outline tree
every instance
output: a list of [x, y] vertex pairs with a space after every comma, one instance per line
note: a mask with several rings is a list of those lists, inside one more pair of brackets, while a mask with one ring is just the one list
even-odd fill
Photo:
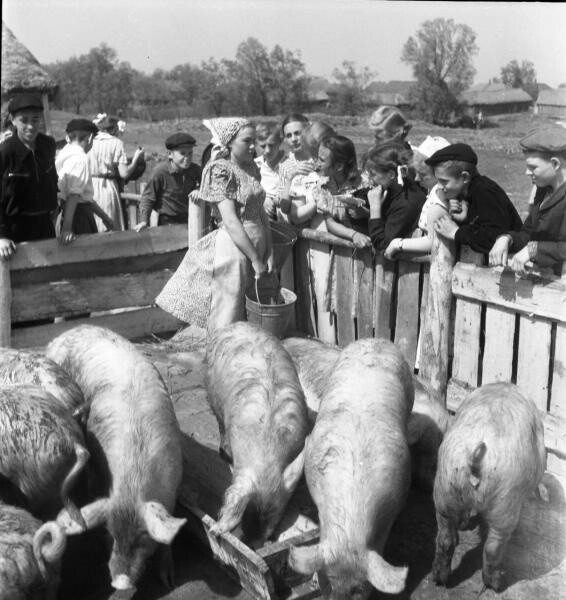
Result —
[[366, 102], [366, 95], [364, 91], [367, 85], [376, 74], [366, 66], [359, 70], [358, 69], [355, 62], [346, 60], [342, 62], [341, 68], [335, 68], [332, 74], [338, 83], [330, 91], [334, 111], [340, 114], [349, 114], [354, 115], [360, 112], [364, 109]]
[[90, 93], [88, 85], [88, 75], [85, 64], [84, 57], [73, 57], [66, 61], [59, 61], [45, 67], [59, 84], [58, 90], [54, 102], [55, 106], [60, 109], [69, 109], [79, 115], [84, 104], [90, 97]]
[[523, 60], [520, 66], [517, 60], [511, 60], [508, 64], [501, 68], [501, 79], [502, 83], [511, 88], [521, 88], [531, 95], [535, 100], [538, 96], [538, 87], [536, 73], [533, 62]]
[[437, 121], [446, 120], [459, 105], [458, 96], [471, 85], [475, 71], [472, 62], [472, 57], [477, 51], [475, 32], [467, 25], [454, 23], [453, 19], [438, 19], [424, 22], [415, 37], [410, 37], [404, 45], [401, 58], [403, 62], [412, 65], [416, 83], [413, 89], [412, 96], [415, 101], [417, 110], [428, 120]]
[[307, 90], [309, 78], [306, 72], [304, 64], [301, 59], [300, 54], [296, 54], [289, 50], [285, 50], [277, 44], [271, 51], [269, 55], [269, 60], [272, 72], [271, 76], [272, 80], [271, 99], [272, 108], [277, 112], [281, 113], [301, 107], [306, 102]]

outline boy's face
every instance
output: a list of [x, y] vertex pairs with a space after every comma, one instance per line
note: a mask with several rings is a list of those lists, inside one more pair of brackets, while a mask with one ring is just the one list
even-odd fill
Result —
[[556, 158], [547, 159], [538, 154], [526, 154], [526, 173], [531, 179], [533, 184], [540, 188], [553, 185], [556, 181], [557, 175], [560, 165], [560, 161]]
[[318, 155], [316, 161], [316, 170], [323, 175], [329, 175], [332, 169], [332, 153], [330, 149], [321, 144], [318, 150]]
[[280, 146], [280, 139], [276, 136], [270, 136], [268, 138], [256, 141], [256, 151], [259, 155], [263, 155], [267, 161], [272, 160], [276, 158], [279, 152]]
[[302, 122], [297, 121], [293, 122], [290, 122], [286, 124], [283, 131], [285, 139], [285, 141], [288, 145], [289, 149], [294, 152], [299, 152], [302, 148], [302, 134], [307, 125]]
[[192, 161], [194, 145], [186, 145], [180, 146], [174, 149], [169, 151], [169, 158], [171, 161], [178, 169], [183, 170], [188, 169]]
[[469, 172], [463, 171], [458, 177], [449, 172], [446, 168], [441, 165], [435, 167], [434, 172], [436, 179], [444, 194], [446, 199], [454, 199], [461, 195], [470, 180]]
[[42, 122], [42, 111], [35, 109], [24, 109], [11, 116], [11, 120], [21, 141], [27, 144], [32, 144], [38, 136]]

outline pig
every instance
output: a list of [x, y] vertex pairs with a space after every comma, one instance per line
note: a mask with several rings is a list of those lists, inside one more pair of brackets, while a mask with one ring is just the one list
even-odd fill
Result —
[[272, 535], [283, 514], [284, 509], [302, 474], [304, 441], [309, 431], [307, 408], [294, 365], [289, 355], [276, 337], [254, 325], [244, 322], [237, 322], [217, 331], [208, 342], [206, 351], [208, 400], [218, 422], [222, 447], [233, 463], [232, 483], [227, 489], [217, 522], [211, 532], [217, 535], [233, 530], [247, 514], [243, 523], [245, 540], [253, 546], [260, 545]]
[[[413, 409], [408, 424], [408, 439], [412, 460], [412, 480], [419, 487], [428, 492], [432, 492], [436, 470], [438, 450], [449, 421], [449, 415], [440, 397], [424, 379], [413, 375], [413, 382], [415, 392]], [[293, 359], [309, 410], [309, 417], [314, 424], [325, 389], [340, 353], [339, 346], [323, 343], [315, 338], [285, 338], [283, 345]]]
[[513, 383], [493, 383], [478, 388], [460, 406], [440, 446], [437, 471], [433, 493], [438, 529], [432, 575], [437, 584], [445, 585], [451, 572], [451, 560], [458, 541], [458, 529], [466, 528], [471, 517], [478, 515], [487, 526], [488, 532], [483, 548], [482, 574], [484, 585], [498, 591], [503, 587], [502, 559], [509, 539], [518, 524], [523, 500], [537, 488], [544, 474], [546, 463], [543, 426], [540, 415], [533, 402], [523, 396]]
[[25, 497], [30, 510], [36, 515], [49, 518], [54, 517], [62, 505], [67, 508], [72, 518], [79, 524], [84, 524], [80, 512], [70, 497], [70, 492], [87, 463], [89, 456], [81, 429], [72, 416], [52, 394], [37, 386], [21, 384], [8, 386], [0, 390], [0, 474], [12, 483]]
[[407, 422], [413, 405], [414, 393], [411, 373], [399, 350], [391, 342], [381, 339], [364, 339], [349, 344], [341, 353], [329, 377], [315, 425], [306, 443], [304, 468], [307, 484], [318, 511], [320, 526], [320, 542], [314, 545], [290, 548], [289, 564], [293, 570], [308, 576], [316, 572], [323, 596], [334, 600], [350, 598], [365, 599], [371, 592], [372, 586], [383, 592], [398, 593], [404, 589], [408, 568], [391, 566], [381, 555], [392, 525], [404, 502], [410, 485], [410, 456], [407, 440]]
[[[172, 516], [182, 475], [181, 433], [170, 396], [157, 369], [133, 344], [110, 330], [96, 326], [82, 325], [63, 333], [48, 345], [45, 354], [62, 366], [77, 383], [90, 407], [87, 425], [87, 441], [100, 470], [105, 476], [104, 496], [80, 509], [88, 529], [105, 524], [113, 540], [109, 566], [112, 586], [117, 590], [134, 590], [148, 559], [159, 547], [162, 561], [160, 575], [164, 583], [172, 587], [172, 567], [169, 545], [186, 521]], [[57, 519], [69, 535], [80, 533], [81, 529], [70, 522], [64, 510]]]
[[77, 385], [59, 365], [42, 354], [30, 351], [5, 348], [0, 348], [0, 387], [13, 384], [32, 384], [43, 388], [50, 393], [68, 410], [76, 417], [82, 417], [87, 409], [82, 392]]
[[55, 600], [59, 581], [60, 562], [66, 546], [66, 537], [62, 529], [54, 522], [48, 522], [42, 525], [40, 521], [23, 509], [0, 503], [0, 589], [2, 600]]

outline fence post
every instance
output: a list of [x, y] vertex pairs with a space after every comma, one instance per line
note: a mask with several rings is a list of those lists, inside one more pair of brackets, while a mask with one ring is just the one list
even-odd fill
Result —
[[433, 230], [433, 235], [429, 278], [428, 295], [423, 326], [422, 349], [420, 368], [421, 375], [430, 382], [433, 388], [445, 399], [447, 386], [450, 321], [450, 312], [452, 297], [451, 285], [453, 268], [455, 263], [455, 242], [439, 236]]
[[204, 231], [205, 210], [204, 201], [200, 200], [197, 204], [189, 199], [188, 208], [188, 245], [190, 246], [197, 242], [203, 235]]
[[0, 259], [0, 347], [9, 347], [11, 344], [11, 285], [10, 264], [9, 260]]

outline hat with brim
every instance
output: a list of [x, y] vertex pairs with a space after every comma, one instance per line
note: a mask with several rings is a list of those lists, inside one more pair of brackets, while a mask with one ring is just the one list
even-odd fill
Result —
[[521, 149], [525, 152], [539, 152], [547, 154], [556, 153], [562, 153], [566, 152], [566, 129], [562, 127], [543, 127], [531, 131], [524, 137], [519, 142]]
[[165, 147], [169, 150], [173, 150], [185, 146], [192, 146], [196, 145], [196, 139], [188, 133], [179, 132], [169, 136], [165, 141]]
[[36, 94], [24, 93], [13, 97], [8, 104], [8, 112], [13, 115], [24, 110], [30, 110], [43, 111], [43, 104], [40, 96]]

